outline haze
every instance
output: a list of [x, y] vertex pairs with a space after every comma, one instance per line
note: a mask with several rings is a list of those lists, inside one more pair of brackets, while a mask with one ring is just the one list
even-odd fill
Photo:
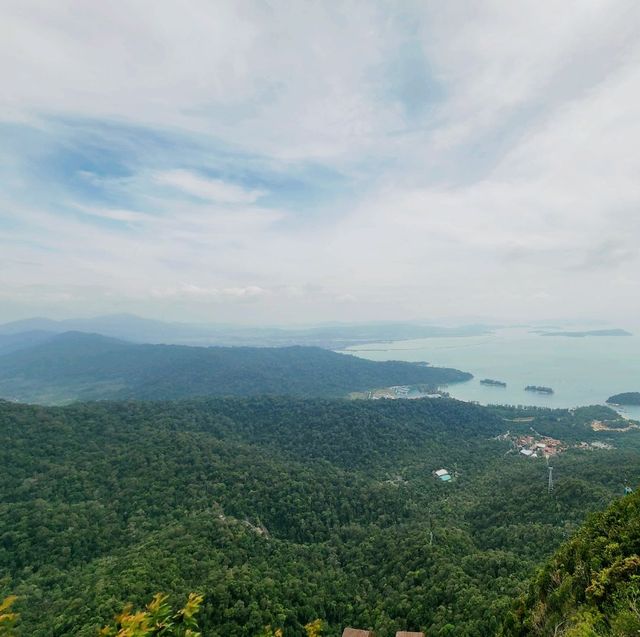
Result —
[[188, 321], [256, 323], [464, 318], [602, 320], [626, 324], [639, 312], [640, 162], [640, 3], [625, 0], [568, 2], [197, 2], [41, 2], [5, 0], [0, 8], [0, 318], [6, 321], [38, 314], [57, 318], [121, 312]]

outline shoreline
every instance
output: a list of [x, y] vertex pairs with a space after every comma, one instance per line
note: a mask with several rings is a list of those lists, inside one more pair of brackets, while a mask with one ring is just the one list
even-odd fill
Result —
[[[522, 328], [514, 329], [496, 329], [488, 339], [486, 335], [462, 339], [442, 337], [371, 342], [343, 348], [340, 353], [376, 361], [397, 360], [408, 362], [429, 361], [433, 367], [451, 367], [474, 374], [474, 380], [439, 387], [458, 400], [482, 404], [523, 405], [553, 409], [567, 409], [596, 405], [608, 407], [627, 420], [640, 421], [640, 407], [608, 404], [605, 399], [628, 387], [629, 379], [640, 375], [640, 336], [618, 337], [603, 337], [591, 339], [559, 339], [543, 338]], [[532, 384], [552, 387], [555, 394], [543, 394], [521, 391], [524, 386]], [[507, 384], [507, 388], [480, 384], [479, 378], [499, 379]]]

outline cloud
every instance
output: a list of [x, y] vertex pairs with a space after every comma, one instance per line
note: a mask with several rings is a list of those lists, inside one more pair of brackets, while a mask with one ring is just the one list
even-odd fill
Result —
[[222, 289], [207, 287], [191, 283], [182, 283], [175, 287], [163, 288], [154, 288], [151, 292], [151, 296], [155, 298], [162, 299], [182, 298], [186, 299], [190, 298], [206, 300], [226, 300], [230, 299], [237, 300], [247, 300], [269, 294], [269, 291], [255, 285], [243, 287], [222, 288]]
[[255, 202], [267, 193], [261, 190], [248, 190], [236, 185], [217, 179], [206, 178], [186, 170], [171, 170], [155, 173], [152, 177], [155, 182], [159, 184], [169, 186], [189, 195], [208, 201], [234, 204], [250, 204]]
[[90, 8], [77, 1], [69, 0], [50, 8], [34, 2], [10, 2], [3, 6], [3, 37], [0, 41], [0, 70], [5, 80], [4, 118], [33, 119], [49, 113], [142, 123], [147, 126], [185, 129], [283, 157], [322, 157], [353, 152], [354, 145], [366, 146], [379, 128], [399, 125], [395, 102], [378, 109], [372, 99], [382, 88], [370, 73], [383, 64], [386, 51], [393, 48], [395, 34], [387, 27], [384, 12], [366, 1], [336, 9], [327, 5], [293, 6], [289, 3], [247, 3], [194, 1], [188, 12], [170, 4], [135, 0], [124, 11], [108, 4]]
[[633, 242], [625, 241], [616, 236], [616, 237], [605, 238], [585, 251], [578, 268], [599, 270], [605, 268], [615, 268], [628, 262], [638, 261], [639, 251], [637, 245]]
[[133, 223], [137, 222], [154, 221], [154, 216], [147, 213], [132, 210], [118, 209], [92, 208], [79, 206], [78, 209], [85, 214], [109, 220], [127, 222]]
[[[108, 3], [90, 6], [73, 0], [50, 4], [9, 0], [0, 7], [0, 70], [6, 95], [0, 115], [4, 143], [0, 153], [0, 242], [3, 254], [0, 287], [15, 292], [15, 301], [2, 304], [16, 315], [26, 311], [18, 289], [50, 288], [49, 307], [71, 313], [118, 303], [127, 309], [185, 318], [261, 321], [432, 317], [482, 313], [519, 319], [559, 315], [558, 306], [581, 316], [638, 312], [640, 169], [640, 122], [635, 107], [640, 97], [640, 6], [629, 0], [599, 0], [563, 3], [533, 2], [379, 3], [355, 0], [337, 4], [192, 2], [189, 12], [164, 2], [131, 1], [127, 13]], [[252, 300], [250, 318], [237, 302]]]

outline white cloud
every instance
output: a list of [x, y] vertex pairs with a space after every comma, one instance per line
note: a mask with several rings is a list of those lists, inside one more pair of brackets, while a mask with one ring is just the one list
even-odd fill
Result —
[[558, 104], [579, 97], [624, 62], [627, 49], [635, 47], [640, 17], [638, 6], [631, 0], [614, 1], [604, 0], [571, 0], [560, 4], [530, 0], [512, 3], [488, 0], [484, 2], [469, 1], [426, 5], [422, 42], [428, 57], [451, 92], [439, 113], [439, 125], [434, 137], [440, 149], [494, 133], [503, 126], [522, 126], [523, 122], [510, 120], [515, 114], [525, 118], [555, 108]]
[[206, 178], [186, 170], [159, 171], [153, 175], [153, 180], [158, 184], [170, 186], [190, 195], [209, 201], [234, 204], [252, 204], [267, 193], [262, 190], [248, 189], [217, 179]]
[[267, 295], [269, 291], [254, 285], [243, 287], [220, 288], [205, 287], [192, 283], [182, 283], [173, 287], [157, 288], [151, 289], [151, 296], [158, 299], [173, 299], [177, 298], [203, 300], [245, 300]]
[[135, 222], [154, 221], [154, 216], [147, 213], [132, 210], [120, 209], [97, 208], [93, 207], [78, 206], [77, 209], [88, 215], [110, 220], [135, 223]]
[[[6, 98], [0, 119], [35, 121], [45, 128], [52, 115], [132, 125], [131, 146], [136, 147], [135, 126], [193, 136], [214, 155], [220, 149], [277, 166], [282, 182], [256, 187], [246, 173], [218, 173], [180, 154], [172, 164], [134, 166], [133, 176], [104, 178], [94, 166], [77, 172], [89, 187], [106, 190], [114, 205], [80, 203], [85, 219], [65, 216], [66, 200], [54, 192], [47, 207], [7, 195], [0, 205], [4, 220], [0, 282], [5, 290], [51, 283], [52, 298], [86, 303], [92, 285], [133, 303], [175, 304], [200, 315], [251, 298], [253, 319], [406, 318], [483, 313], [526, 318], [564, 312], [578, 314], [637, 313], [640, 221], [640, 123], [636, 106], [640, 97], [640, 5], [629, 0], [590, 0], [566, 3], [478, 1], [383, 4], [355, 0], [338, 3], [192, 2], [190, 12], [169, 3], [134, 0], [126, 6], [68, 1], [49, 3], [6, 1], [0, 9], [0, 66]], [[422, 105], [410, 115], [392, 79], [409, 64], [425, 66], [422, 90], [413, 96]], [[302, 167], [342, 178], [334, 198], [321, 203], [303, 191]], [[11, 184], [38, 186], [25, 161], [12, 174]], [[247, 316], [230, 308], [225, 319]], [[419, 50], [404, 60], [405, 49]]]
[[378, 89], [368, 74], [385, 61], [385, 48], [393, 46], [393, 36], [379, 10], [365, 1], [338, 7], [320, 4], [210, 2], [193, 0], [188, 11], [172, 3], [135, 0], [124, 5], [113, 4], [87, 5], [76, 0], [66, 0], [50, 5], [28, 0], [4, 2], [1, 10], [0, 64], [5, 96], [0, 117], [22, 119], [50, 113], [97, 118], [111, 118], [152, 126], [180, 128], [212, 135], [237, 145], [284, 157], [320, 157], [354, 152], [354, 146], [365, 147], [381, 128], [399, 125], [393, 105], [377, 108], [372, 99]]

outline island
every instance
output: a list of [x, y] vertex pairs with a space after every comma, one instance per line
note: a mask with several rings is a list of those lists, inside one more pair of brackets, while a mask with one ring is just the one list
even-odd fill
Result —
[[623, 406], [640, 406], [640, 392], [626, 392], [614, 395], [608, 398], [606, 402], [612, 404]]
[[487, 379], [484, 379], [480, 380], [480, 384], [491, 386], [501, 387], [505, 387], [507, 386], [506, 382], [501, 381], [492, 379], [485, 378]]
[[534, 392], [545, 394], [553, 394], [554, 392], [553, 388], [542, 386], [537, 386], [529, 385], [524, 388], [526, 392], [527, 391]]
[[587, 337], [624, 336], [631, 336], [633, 334], [623, 329], [600, 329], [602, 330], [580, 331], [562, 331], [538, 332], [543, 336], [559, 336], [579, 338]]

